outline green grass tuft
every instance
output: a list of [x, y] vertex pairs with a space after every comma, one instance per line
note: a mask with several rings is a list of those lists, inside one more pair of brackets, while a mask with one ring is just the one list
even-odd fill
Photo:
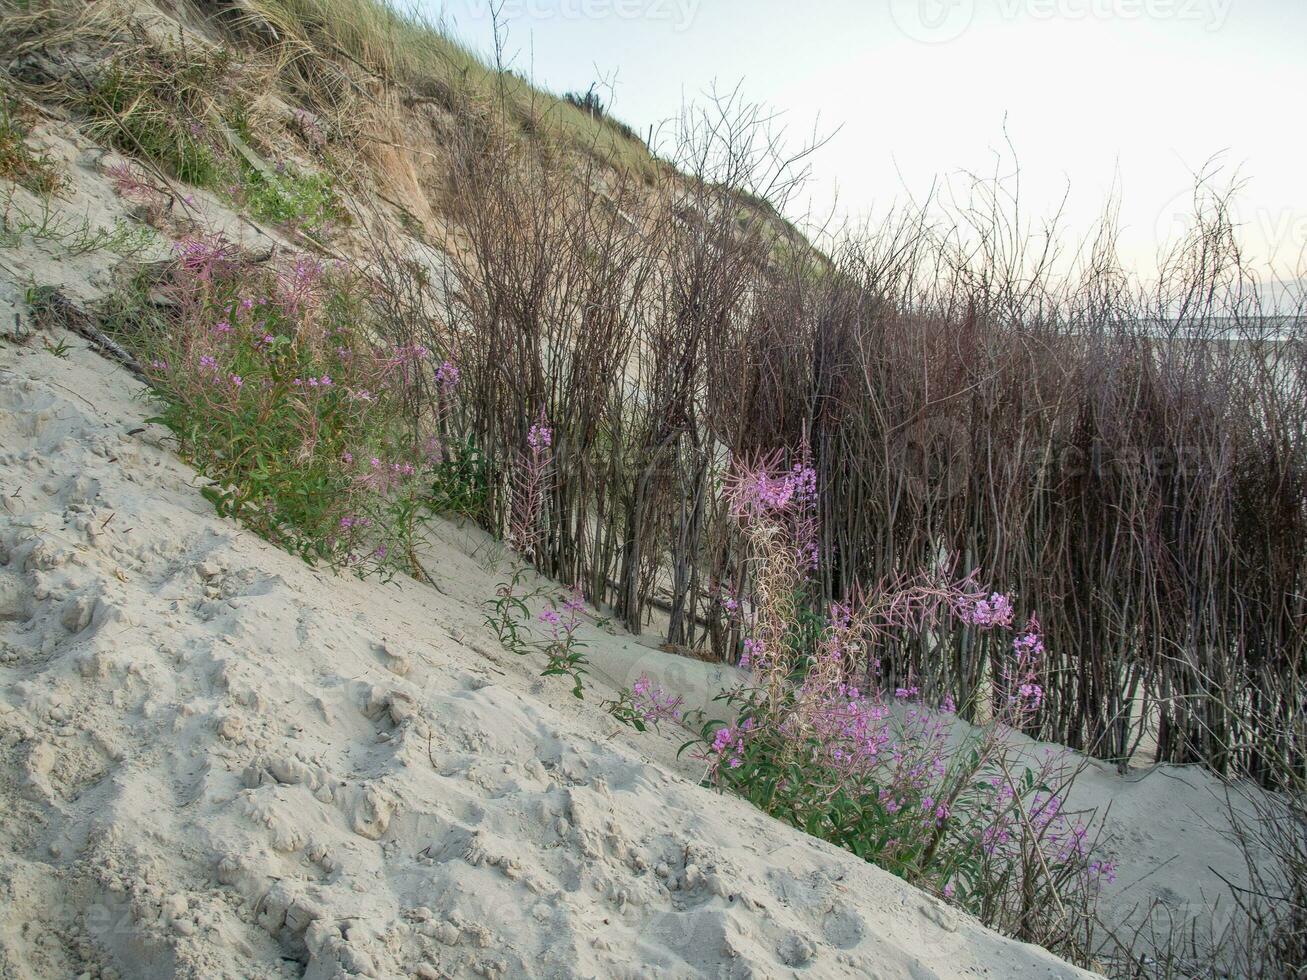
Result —
[[90, 135], [130, 155], [146, 158], [176, 178], [200, 187], [217, 187], [225, 171], [221, 157], [215, 148], [213, 130], [219, 120], [211, 96], [215, 78], [224, 73], [227, 55], [205, 56], [198, 53], [171, 55], [154, 52], [155, 58], [123, 58], [115, 60], [80, 97], [80, 106], [91, 118]]
[[26, 141], [30, 129], [20, 118], [18, 105], [7, 98], [0, 96], [0, 178], [10, 181], [33, 193], [48, 196], [55, 194], [65, 185], [67, 178], [58, 164], [46, 155], [34, 152]]

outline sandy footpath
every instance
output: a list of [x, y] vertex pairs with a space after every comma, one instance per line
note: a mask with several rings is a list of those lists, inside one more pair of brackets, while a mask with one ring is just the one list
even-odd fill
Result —
[[[621, 732], [599, 708], [605, 671], [624, 671], [622, 655], [604, 656], [584, 705], [493, 646], [477, 607], [495, 581], [490, 546], [460, 548], [456, 528], [425, 559], [444, 592], [413, 582], [364, 582], [311, 569], [214, 514], [155, 427], [131, 377], [74, 342], [65, 360], [34, 344], [0, 343], [0, 960], [1, 977], [682, 976], [1038, 977], [1079, 975], [1046, 952], [1005, 939], [877, 869], [693, 783], [665, 741]], [[638, 670], [666, 656], [614, 637]], [[0, 281], [8, 300], [0, 315], [13, 322], [15, 286]]]

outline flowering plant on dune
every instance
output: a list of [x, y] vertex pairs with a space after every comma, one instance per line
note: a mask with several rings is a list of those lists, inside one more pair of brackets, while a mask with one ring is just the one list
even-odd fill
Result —
[[[721, 698], [733, 708], [733, 721], [708, 721], [688, 747], [705, 762], [707, 782], [745, 797], [776, 817], [833, 842], [971, 910], [991, 925], [1082, 959], [1089, 947], [1090, 915], [1099, 880], [1113, 876], [1113, 865], [1094, 853], [1088, 819], [1065, 810], [1065, 778], [1049, 760], [1024, 762], [1016, 733], [1041, 709], [1039, 665], [1043, 650], [1038, 621], [1032, 615], [1019, 629], [1013, 597], [980, 589], [974, 573], [960, 578], [936, 570], [856, 593], [827, 612], [817, 633], [800, 628], [813, 535], [807, 502], [815, 492], [815, 477], [805, 464], [784, 471], [773, 458], [734, 468], [726, 484], [727, 503], [744, 536], [752, 585], [746, 599], [735, 604], [744, 636], [742, 660], [751, 680]], [[1006, 653], [992, 680], [992, 719], [977, 731], [956, 720], [951, 698], [929, 709], [912, 683], [886, 686], [877, 653], [892, 638], [928, 642], [946, 629], [968, 629], [1006, 636]], [[625, 714], [640, 720], [665, 717], [647, 688], [624, 693]]]
[[548, 600], [548, 605], [536, 617], [544, 632], [543, 652], [546, 656], [546, 667], [541, 671], [542, 676], [568, 676], [573, 682], [572, 694], [579, 699], [583, 697], [583, 677], [587, 670], [587, 661], [583, 651], [585, 644], [577, 637], [577, 630], [581, 623], [580, 613], [584, 607], [584, 600], [579, 590], [574, 589], [560, 601], [552, 596]]
[[[584, 675], [588, 672], [585, 644], [577, 635], [585, 598], [577, 586], [561, 598], [542, 585], [525, 591], [521, 585], [527, 576], [527, 559], [537, 556], [542, 538], [545, 507], [553, 458], [554, 430], [542, 408], [525, 434], [525, 449], [518, 454], [511, 480], [512, 494], [507, 538], [518, 553], [507, 579], [499, 583], [495, 598], [487, 602], [484, 620], [506, 650], [522, 656], [538, 650], [546, 657], [541, 676], [565, 676], [572, 680], [571, 694], [580, 700], [584, 696]], [[530, 627], [530, 602], [543, 599], [545, 604]]]
[[343, 263], [327, 265], [305, 255], [278, 265], [255, 266], [220, 238], [196, 238], [178, 243], [178, 259], [166, 288], [176, 313], [166, 320], [146, 325], [134, 335], [161, 408], [157, 419], [176, 433], [182, 451], [212, 484], [204, 492], [221, 513], [236, 517], [266, 537], [306, 558], [361, 571], [402, 568], [411, 556], [411, 539], [431, 468], [440, 460], [440, 442], [414, 430], [404, 414], [403, 393], [419, 371], [446, 387], [458, 380], [455, 368], [421, 347], [383, 346], [368, 333], [370, 284]]
[[605, 703], [606, 709], [618, 720], [640, 731], [646, 731], [649, 726], [658, 727], [663, 722], [680, 721], [684, 716], [684, 698], [664, 690], [645, 674], [641, 674], [629, 689], [619, 691], [616, 699]]

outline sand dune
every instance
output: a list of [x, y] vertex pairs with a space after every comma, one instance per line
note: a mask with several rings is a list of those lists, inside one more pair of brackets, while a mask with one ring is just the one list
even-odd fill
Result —
[[[499, 546], [475, 530], [437, 521], [421, 558], [435, 583], [361, 581], [310, 568], [215, 514], [155, 426], [139, 383], [72, 336], [67, 359], [55, 358], [38, 340], [0, 342], [0, 845], [0, 977], [478, 977], [1083, 976], [1045, 951], [1008, 940], [873, 866], [697, 785], [698, 764], [675, 754], [684, 732], [636, 734], [615, 724], [599, 704], [644, 672], [700, 707], [734, 679], [731, 669], [668, 655], [648, 640], [600, 628], [593, 613], [580, 632], [592, 665], [585, 701], [499, 648], [480, 620], [505, 564]], [[1150, 903], [1203, 922], [1226, 879], [1240, 879], [1240, 854], [1221, 834], [1221, 786], [1200, 770], [1164, 767], [1125, 776], [1093, 763], [1072, 794], [1076, 806], [1112, 806], [1109, 849], [1122, 871], [1104, 895], [1108, 920], [1131, 925]], [[21, 287], [28, 281], [58, 285], [76, 300], [94, 299], [110, 276], [103, 256], [61, 257], [35, 243], [0, 254], [0, 329], [26, 316]], [[70, 132], [45, 144], [77, 173], [67, 206], [100, 225], [122, 216], [123, 205], [101, 176], [101, 154]], [[248, 238], [252, 229], [206, 198], [206, 221]]]
[[412, 581], [365, 582], [315, 571], [214, 514], [154, 426], [131, 376], [77, 344], [65, 361], [33, 345], [0, 349], [0, 841], [0, 973], [7, 977], [538, 976], [1076, 976], [1079, 972], [1039, 949], [1008, 940], [870, 865], [698, 786], [671, 766], [667, 743], [646, 739], [653, 762], [599, 709], [602, 676], [582, 704], [494, 649], [466, 592], [487, 579], [486, 559], [443, 542], [426, 557], [445, 593]]

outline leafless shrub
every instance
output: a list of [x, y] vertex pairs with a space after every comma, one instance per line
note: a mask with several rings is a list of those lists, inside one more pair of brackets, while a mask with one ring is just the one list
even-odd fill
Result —
[[[1300, 311], [1266, 310], [1235, 246], [1227, 197], [1199, 184], [1194, 230], [1164, 257], [1160, 281], [1142, 287], [1116, 263], [1111, 220], [1072, 258], [1056, 252], [1057, 229], [1034, 234], [1000, 181], [978, 181], [972, 198], [943, 226], [914, 211], [821, 252], [797, 245], [766, 200], [783, 200], [802, 164], [781, 154], [766, 115], [728, 95], [681, 121], [679, 141], [664, 151], [683, 173], [649, 190], [641, 179], [502, 138], [491, 120], [469, 117], [455, 144], [446, 212], [462, 238], [452, 252], [448, 322], [468, 384], [459, 422], [499, 461], [519, 457], [528, 424], [544, 410], [558, 437], [543, 567], [612, 606], [636, 630], [661, 610], [670, 642], [734, 657], [734, 641], [714, 598], [742, 585], [740, 555], [711, 493], [730, 455], [808, 444], [823, 485], [817, 604], [953, 554], [1042, 607], [1048, 644], [1047, 701], [1030, 732], [1123, 764], [1140, 753], [1278, 784], [1305, 764], [1302, 706], [1307, 607], [1307, 349]], [[961, 633], [945, 639], [946, 657], [906, 641], [890, 650], [889, 669], [983, 713], [995, 651]]]

